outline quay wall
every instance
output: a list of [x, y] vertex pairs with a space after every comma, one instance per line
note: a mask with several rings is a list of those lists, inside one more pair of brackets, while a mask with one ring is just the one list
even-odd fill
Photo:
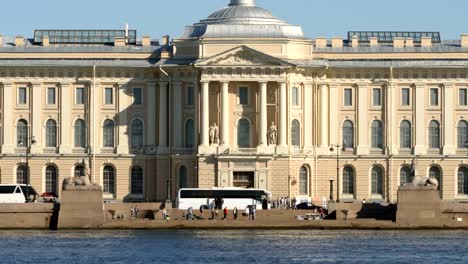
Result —
[[54, 205], [50, 203], [30, 203], [26, 204], [0, 204], [0, 229], [49, 229], [54, 209]]

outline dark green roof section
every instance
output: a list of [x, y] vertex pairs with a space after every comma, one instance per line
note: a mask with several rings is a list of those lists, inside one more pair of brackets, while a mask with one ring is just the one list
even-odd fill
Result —
[[136, 30], [68, 30], [35, 30], [34, 35], [34, 43], [39, 44], [43, 43], [43, 38], [48, 35], [49, 39], [49, 44], [54, 44], [113, 44], [116, 38], [122, 38], [127, 37], [127, 44], [136, 44], [137, 40], [137, 34]]

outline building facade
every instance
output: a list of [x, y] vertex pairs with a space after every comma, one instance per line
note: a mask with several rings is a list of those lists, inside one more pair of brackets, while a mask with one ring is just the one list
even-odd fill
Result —
[[343, 201], [361, 200], [396, 201], [398, 186], [411, 181], [411, 174], [439, 179], [441, 198], [448, 200], [468, 199], [468, 34], [455, 41], [442, 41], [436, 32], [350, 32], [348, 39], [305, 38], [301, 28], [274, 17], [269, 11], [257, 6], [254, 0], [231, 0], [229, 6], [213, 13], [206, 19], [187, 27], [181, 36], [171, 41], [165, 36], [160, 44], [145, 36], [137, 42], [135, 31], [64, 30], [36, 31], [33, 39], [0, 37], [0, 183], [30, 182], [39, 192], [60, 192], [62, 179], [89, 171], [92, 181], [103, 185], [106, 199], [152, 201], [175, 197], [180, 187], [251, 187], [269, 189], [275, 197], [292, 196], [329, 197], [332, 184], [334, 198]]

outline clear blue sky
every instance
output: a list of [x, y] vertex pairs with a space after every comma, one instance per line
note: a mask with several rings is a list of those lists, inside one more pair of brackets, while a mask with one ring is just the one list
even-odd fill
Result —
[[[125, 23], [129, 22], [131, 29], [137, 29], [139, 35], [147, 34], [154, 38], [159, 38], [166, 33], [175, 38], [183, 32], [183, 27], [206, 17], [212, 12], [227, 5], [228, 0], [85, 0], [4, 0], [0, 6], [0, 34], [8, 36], [22, 35], [29, 38], [33, 36], [33, 29], [116, 29], [123, 28]], [[461, 33], [468, 32], [468, 0], [462, 0], [279, 0], [257, 0], [257, 4], [272, 11], [274, 15], [291, 23], [301, 25], [307, 37], [314, 38], [318, 36], [332, 37], [336, 35], [345, 37], [348, 30], [441, 31], [443, 39], [458, 39]]]

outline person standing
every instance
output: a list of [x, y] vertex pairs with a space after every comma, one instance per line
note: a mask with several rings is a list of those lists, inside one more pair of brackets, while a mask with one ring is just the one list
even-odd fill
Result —
[[249, 220], [250, 218], [250, 210], [248, 209], [250, 209], [248, 205], [245, 209], [246, 220]]
[[256, 218], [256, 209], [254, 206], [251, 211], [252, 216], [252, 220], [255, 220]]
[[238, 214], [238, 210], [236, 206], [233, 210], [233, 219], [236, 220], [237, 220]]
[[228, 214], [228, 210], [226, 206], [223, 211], [223, 220], [226, 220]]
[[134, 210], [134, 219], [136, 219], [138, 215], [139, 210], [135, 205]]
[[215, 209], [216, 211], [215, 207], [214, 202], [213, 203], [210, 210], [211, 212], [211, 220], [214, 220], [215, 218]]
[[204, 218], [204, 205], [201, 205], [199, 209], [200, 213], [200, 216], [203, 220]]

